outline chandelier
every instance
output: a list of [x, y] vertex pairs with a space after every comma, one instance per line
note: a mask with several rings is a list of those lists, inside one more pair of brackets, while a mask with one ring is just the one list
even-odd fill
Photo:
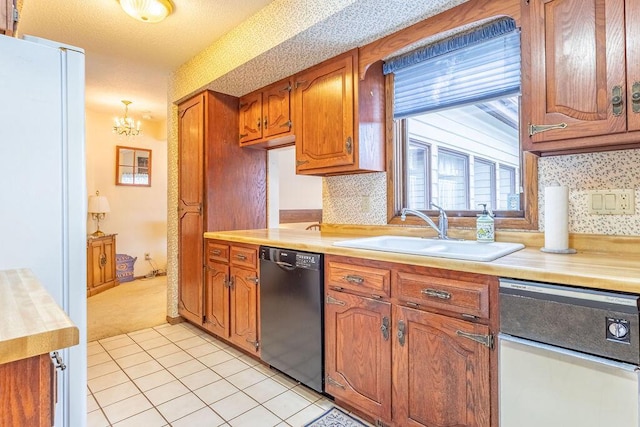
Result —
[[133, 18], [143, 22], [154, 23], [160, 22], [173, 12], [173, 5], [170, 0], [119, 0], [121, 6], [124, 11]]
[[139, 134], [141, 130], [140, 127], [140, 121], [134, 124], [134, 120], [128, 116], [128, 106], [133, 102], [126, 100], [121, 101], [125, 106], [124, 117], [117, 117], [114, 121], [113, 132], [119, 135], [130, 136], [135, 136]]

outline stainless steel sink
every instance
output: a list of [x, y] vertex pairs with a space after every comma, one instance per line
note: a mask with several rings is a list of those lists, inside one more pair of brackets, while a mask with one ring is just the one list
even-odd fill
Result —
[[399, 253], [445, 258], [486, 262], [491, 261], [524, 248], [524, 244], [500, 242], [482, 243], [469, 240], [448, 240], [398, 236], [377, 236], [334, 242], [334, 246]]

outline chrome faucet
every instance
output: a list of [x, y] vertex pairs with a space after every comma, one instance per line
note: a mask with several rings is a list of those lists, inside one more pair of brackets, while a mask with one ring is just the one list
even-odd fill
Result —
[[423, 220], [438, 233], [438, 239], [448, 239], [447, 233], [448, 225], [448, 219], [444, 209], [432, 203], [432, 206], [439, 210], [439, 222], [437, 226], [431, 218], [419, 211], [407, 208], [403, 208], [401, 211], [401, 220], [405, 222], [407, 213], [415, 215]]

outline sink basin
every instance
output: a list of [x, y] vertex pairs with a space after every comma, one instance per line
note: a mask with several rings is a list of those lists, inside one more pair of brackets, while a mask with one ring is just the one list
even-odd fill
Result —
[[524, 244], [500, 242], [482, 243], [469, 240], [446, 240], [399, 236], [377, 236], [334, 242], [334, 246], [362, 249], [436, 257], [485, 262], [491, 261], [524, 248]]

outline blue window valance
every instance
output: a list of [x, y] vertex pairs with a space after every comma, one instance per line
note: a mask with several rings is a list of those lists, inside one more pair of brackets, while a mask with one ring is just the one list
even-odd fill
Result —
[[520, 34], [513, 19], [505, 18], [474, 30], [421, 48], [392, 60], [384, 64], [385, 73], [394, 73], [394, 118], [402, 118], [437, 110], [499, 98], [520, 92]]

